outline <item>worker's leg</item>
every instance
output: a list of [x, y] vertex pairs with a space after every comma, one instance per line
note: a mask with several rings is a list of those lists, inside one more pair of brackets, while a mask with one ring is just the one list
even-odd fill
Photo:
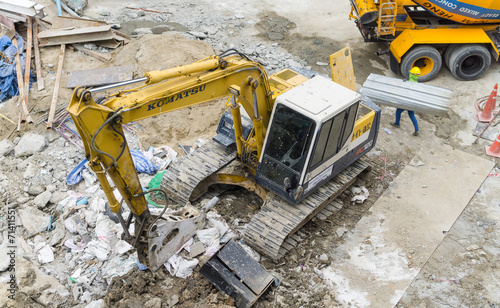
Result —
[[418, 122], [415, 115], [415, 112], [413, 111], [408, 110], [408, 114], [414, 126], [415, 130], [415, 131], [414, 135], [418, 135], [419, 129]]
[[396, 118], [394, 123], [391, 123], [391, 125], [398, 127], [400, 124], [401, 115], [404, 110], [404, 109], [397, 108], [396, 113]]

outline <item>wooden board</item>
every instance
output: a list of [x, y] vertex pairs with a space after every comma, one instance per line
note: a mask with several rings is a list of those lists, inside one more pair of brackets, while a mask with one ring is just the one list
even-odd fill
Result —
[[492, 161], [456, 150], [444, 144], [437, 144], [421, 150], [403, 170], [370, 210], [370, 214], [363, 217], [345, 239], [344, 243], [333, 249], [332, 253], [337, 256], [329, 267], [322, 273], [325, 280], [331, 284], [333, 293], [342, 306], [363, 307], [394, 307], [429, 258], [433, 253], [495, 165]]
[[[26, 104], [26, 106], [28, 106], [29, 98], [29, 85], [31, 65], [32, 42], [32, 18], [28, 17], [27, 29], [26, 52], [26, 57], [24, 77], [24, 83], [25, 81], [24, 88], [24, 100]], [[32, 118], [31, 118], [28, 113], [26, 120], [27, 120], [29, 124], [33, 123], [33, 122]]]
[[52, 100], [49, 112], [49, 115], [47, 123], [47, 129], [52, 129], [52, 123], [54, 119], [59, 90], [62, 72], [64, 58], [65, 52], [65, 46], [66, 45], [62, 44], [60, 50], [59, 60], [58, 67], [56, 75], [56, 78]]
[[126, 66], [122, 66], [110, 67], [95, 69], [80, 71], [75, 71], [71, 73], [68, 79], [67, 88], [74, 88], [78, 86], [86, 87], [99, 86], [130, 80], [133, 78], [134, 69], [134, 65], [128, 65]]
[[88, 49], [78, 44], [72, 44], [68, 46], [70, 46], [78, 51], [79, 51], [91, 56], [104, 62], [109, 62], [112, 58], [109, 54], [103, 53], [98, 52], [90, 49]]
[[33, 24], [33, 42], [35, 54], [35, 60], [37, 77], [37, 81], [38, 91], [40, 91], [44, 89], [44, 83], [43, 72], [41, 66], [41, 60], [39, 46], [37, 35], [38, 35], [38, 24], [35, 19], [35, 21]]

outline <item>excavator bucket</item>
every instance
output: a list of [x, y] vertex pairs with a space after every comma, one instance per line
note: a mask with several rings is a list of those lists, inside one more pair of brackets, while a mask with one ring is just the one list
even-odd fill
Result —
[[352, 59], [350, 47], [348, 46], [333, 54], [329, 56], [330, 63], [330, 67], [332, 75], [332, 80], [337, 83], [351, 90], [356, 91], [355, 80], [353, 69]]

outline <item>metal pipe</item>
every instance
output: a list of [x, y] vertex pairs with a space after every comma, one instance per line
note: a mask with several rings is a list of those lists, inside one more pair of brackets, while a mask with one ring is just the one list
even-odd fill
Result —
[[390, 53], [390, 49], [387, 49], [385, 50], [378, 51], [375, 53], [379, 56]]
[[152, 84], [158, 83], [164, 80], [185, 75], [197, 72], [200, 72], [218, 68], [219, 66], [219, 59], [213, 58], [201, 62], [197, 62], [192, 64], [181, 66], [160, 71], [151, 71], [144, 74], [147, 79], [146, 83], [149, 85]]
[[56, 0], [57, 16], [60, 16], [58, 17], [62, 16], [61, 4], [61, 0]]
[[84, 151], [84, 148], [82, 147], [72, 140], [58, 129], [56, 128], [53, 129], [57, 132], [64, 138], [68, 141], [72, 143], [79, 148]]
[[253, 105], [254, 109], [254, 113], [255, 119], [260, 119], [260, 117], [258, 109], [258, 105], [256, 91], [254, 88], [252, 91]]
[[235, 138], [237, 149], [238, 156], [242, 157], [241, 156], [243, 147], [242, 143], [242, 139], [244, 139], [243, 131], [242, 127], [241, 116], [239, 106], [236, 102], [235, 96], [231, 96], [232, 105], [231, 108], [231, 112], [233, 119], [234, 130], [235, 134]]
[[219, 198], [217, 197], [213, 197], [212, 199], [205, 204], [202, 208], [202, 209], [204, 212], [208, 212], [212, 207], [216, 205], [219, 200]]
[[125, 86], [128, 85], [138, 83], [145, 82], [147, 81], [147, 77], [142, 77], [140, 78], [134, 79], [117, 83], [107, 85], [100, 87], [94, 88], [88, 90], [92, 93], [95, 93], [105, 91], [107, 90]]

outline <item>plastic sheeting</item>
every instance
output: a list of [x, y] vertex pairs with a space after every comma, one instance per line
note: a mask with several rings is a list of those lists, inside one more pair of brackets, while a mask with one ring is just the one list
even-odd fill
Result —
[[[6, 36], [1, 36], [0, 41], [0, 102], [6, 101], [10, 98], [19, 94], [19, 90], [16, 72], [16, 65], [15, 56], [17, 52], [17, 49], [12, 42], [10, 38]], [[24, 70], [26, 59], [24, 51], [20, 56], [22, 71], [24, 76]], [[24, 41], [21, 36], [17, 36], [17, 42], [20, 50], [24, 50]], [[33, 80], [33, 76], [30, 71], [30, 87]]]
[[[141, 152], [136, 150], [130, 150], [135, 167], [138, 172], [146, 173], [150, 175], [154, 174], [158, 171], [160, 167], [152, 163], [150, 159]], [[66, 180], [68, 185], [74, 185], [82, 181], [83, 177], [83, 172], [87, 167], [86, 165], [89, 160], [85, 159], [77, 165], [68, 175]]]

